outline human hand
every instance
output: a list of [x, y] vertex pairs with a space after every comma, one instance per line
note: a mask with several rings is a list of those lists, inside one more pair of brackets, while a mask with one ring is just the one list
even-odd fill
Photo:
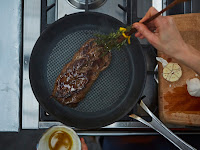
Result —
[[87, 144], [85, 143], [84, 138], [80, 138], [81, 144], [81, 150], [88, 150]]
[[134, 23], [133, 26], [139, 31], [134, 35], [137, 37], [142, 38], [140, 39], [146, 38], [149, 42], [151, 44], [158, 50], [162, 52], [163, 52], [169, 56], [176, 58], [183, 52], [182, 50], [185, 45], [186, 47], [186, 44], [182, 38], [174, 22], [172, 17], [166, 16], [160, 16], [155, 19], [149, 23], [148, 23], [146, 27], [145, 25], [141, 23], [143, 22], [158, 12], [154, 7], [151, 7], [142, 20], [141, 19], [139, 23]]

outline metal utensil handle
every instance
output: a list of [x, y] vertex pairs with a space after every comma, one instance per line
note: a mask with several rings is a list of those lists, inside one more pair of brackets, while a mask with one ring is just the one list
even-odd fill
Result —
[[140, 103], [140, 105], [152, 118], [152, 122], [148, 123], [148, 122], [145, 123], [146, 125], [149, 124], [148, 126], [152, 127], [171, 142], [180, 149], [183, 150], [196, 150], [196, 149], [187, 143], [177, 136], [162, 123], [148, 108], [143, 102], [142, 100]]

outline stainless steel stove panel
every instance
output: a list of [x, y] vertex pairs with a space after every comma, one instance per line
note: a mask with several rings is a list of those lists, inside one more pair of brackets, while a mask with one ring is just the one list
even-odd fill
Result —
[[33, 94], [30, 84], [29, 77], [29, 61], [32, 49], [36, 41], [40, 34], [40, 27], [41, 5], [41, 1], [39, 0], [27, 0], [29, 1], [24, 1], [24, 19], [23, 30], [24, 34], [23, 39], [23, 69], [22, 98], [22, 129], [38, 129], [39, 115], [39, 105]]

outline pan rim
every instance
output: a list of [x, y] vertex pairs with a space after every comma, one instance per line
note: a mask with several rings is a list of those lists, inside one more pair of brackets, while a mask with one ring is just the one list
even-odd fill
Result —
[[[36, 42], [32, 51], [29, 66], [29, 77], [32, 89], [33, 92], [36, 98], [39, 103], [47, 112], [55, 117], [55, 114], [48, 110], [50, 109], [46, 108], [45, 104], [43, 104], [39, 99], [41, 98], [39, 98], [34, 86], [33, 81], [31, 74], [32, 70], [31, 69], [32, 56], [35, 48], [38, 42], [42, 36], [43, 35], [47, 33], [51, 28], [52, 27], [56, 24], [58, 24], [58, 23], [66, 18], [69, 19], [69, 17], [73, 17], [81, 15], [92, 15], [111, 18], [118, 21], [121, 24], [125, 26], [122, 22], [108, 15], [100, 13], [94, 12], [81, 12], [73, 14], [64, 17], [55, 22], [55, 24], [51, 25], [43, 32], [42, 32], [40, 36]], [[146, 80], [146, 60], [143, 53], [142, 48], [140, 44], [137, 45], [140, 47], [142, 56], [143, 56], [144, 66], [143, 65], [144, 69], [144, 77], [140, 93], [138, 95], [137, 101], [138, 101], [141, 96], [145, 86]], [[89, 128], [89, 129], [93, 128], [97, 128], [108, 125], [114, 122], [112, 121], [105, 123], [99, 123], [98, 125], [92, 126], [81, 126], [73, 125], [73, 123], [71, 123], [73, 127], [74, 126], [80, 128], [85, 128], [83, 129]], [[115, 121], [118, 120], [126, 114], [135, 106], [137, 102], [136, 101], [131, 108], [130, 106], [129, 109], [125, 110], [124, 109], [125, 113], [121, 113], [123, 114], [115, 118]], [[63, 121], [63, 120], [57, 117], [55, 118], [67, 125], [70, 124], [66, 121]], [[140, 42], [137, 39], [138, 43]], [[120, 111], [122, 111], [121, 109]]]

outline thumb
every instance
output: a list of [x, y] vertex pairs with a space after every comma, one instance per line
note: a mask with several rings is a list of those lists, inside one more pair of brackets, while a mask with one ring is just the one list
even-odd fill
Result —
[[154, 36], [154, 32], [153, 34], [144, 24], [140, 23], [135, 23], [134, 22], [133, 27], [137, 29], [137, 31], [145, 37], [149, 42], [149, 43], [153, 44], [151, 43], [154, 43], [153, 39], [154, 40], [157, 38], [155, 34]]

